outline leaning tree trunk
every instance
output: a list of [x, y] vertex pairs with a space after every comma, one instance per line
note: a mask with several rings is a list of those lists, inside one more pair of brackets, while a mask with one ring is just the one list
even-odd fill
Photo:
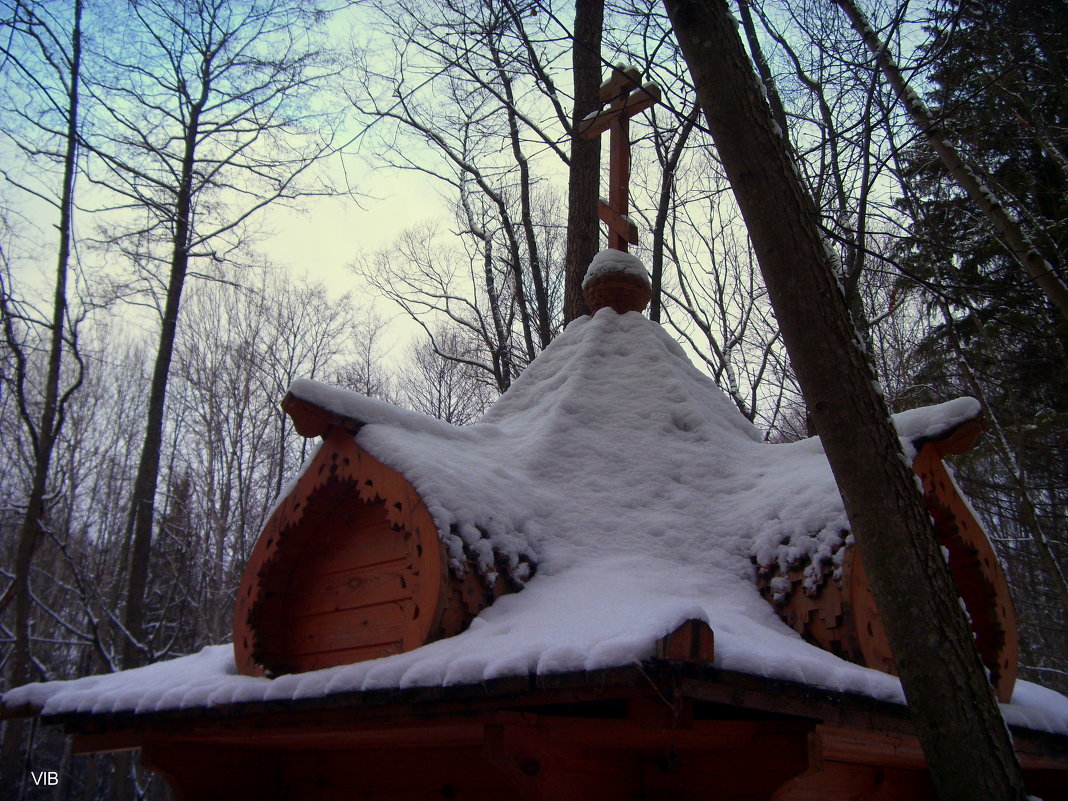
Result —
[[919, 738], [940, 799], [999, 799], [1021, 801], [1025, 796], [1021, 771], [950, 576], [868, 360], [859, 343], [834, 274], [831, 255], [820, 236], [816, 206], [802, 188], [724, 0], [664, 0], [717, 147], [749, 231], [785, 343], [834, 474], [885, 626]]
[[136, 476], [127, 527], [131, 542], [127, 591], [123, 622], [126, 637], [124, 642], [122, 663], [124, 668], [134, 667], [144, 662], [149, 653], [144, 634], [144, 611], [148, 581], [154, 508], [161, 452], [166, 393], [176, 333], [181, 297], [188, 267], [191, 229], [192, 189], [200, 114], [207, 99], [206, 86], [200, 100], [192, 106], [186, 127], [183, 157], [176, 203], [170, 272], [158, 348], [151, 381], [146, 430]]
[[588, 312], [581, 286], [586, 270], [599, 248], [598, 205], [600, 166], [600, 147], [598, 138], [587, 139], [574, 135], [580, 121], [588, 114], [600, 108], [599, 89], [601, 82], [600, 52], [604, 6], [603, 0], [579, 0], [576, 4], [573, 51], [574, 101], [569, 172], [568, 215], [565, 257], [564, 324]]

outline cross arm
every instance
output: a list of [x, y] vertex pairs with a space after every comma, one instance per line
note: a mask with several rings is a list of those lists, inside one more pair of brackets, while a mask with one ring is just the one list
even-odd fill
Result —
[[622, 102], [588, 116], [581, 121], [578, 126], [578, 135], [584, 138], [592, 138], [609, 129], [614, 121], [618, 119], [627, 119], [650, 107], [659, 101], [661, 96], [659, 87], [654, 83], [647, 83], [635, 91], [628, 94], [622, 98]]
[[612, 76], [599, 87], [599, 98], [602, 104], [615, 100], [622, 95], [639, 87], [641, 74], [637, 68], [618, 64], [613, 69]]

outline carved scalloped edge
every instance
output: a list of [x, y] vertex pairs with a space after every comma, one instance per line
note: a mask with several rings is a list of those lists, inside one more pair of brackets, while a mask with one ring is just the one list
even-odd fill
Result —
[[[238, 593], [234, 616], [234, 645], [239, 671], [249, 675], [269, 675], [269, 669], [260, 661], [264, 648], [256, 618], [264, 602], [265, 580], [278, 568], [280, 563], [302, 549], [304, 542], [293, 542], [293, 533], [303, 522], [306, 504], [310, 498], [323, 491], [332, 480], [353, 482], [359, 501], [368, 504], [383, 503], [391, 527], [395, 530], [406, 530], [423, 540], [431, 538], [441, 547], [438, 531], [422, 500], [401, 474], [376, 459], [356, 444], [350, 433], [338, 426], [328, 431], [319, 451], [283, 501], [278, 506], [265, 525], [250, 556]], [[435, 620], [428, 626], [431, 634], [440, 628], [440, 620]], [[442, 604], [438, 602], [434, 613], [440, 618]], [[440, 577], [440, 593], [444, 592], [445, 576]], [[441, 571], [447, 570], [442, 556]]]
[[[965, 603], [973, 617], [985, 616], [989, 623], [976, 632], [979, 648], [1001, 701], [1009, 700], [1017, 671], [1018, 644], [1014, 610], [1002, 569], [979, 525], [963, 501], [949, 496], [947, 503], [935, 488], [936, 481], [944, 484], [941, 491], [956, 494], [941, 459], [947, 453], [965, 453], [983, 427], [982, 419], [969, 420], [942, 438], [923, 441], [913, 467], [924, 484], [925, 503], [934, 521], [934, 533], [939, 543], [949, 549], [951, 570], [958, 564], [972, 564], [978, 566], [971, 578], [976, 586], [968, 591]], [[762, 596], [772, 604], [782, 619], [811, 642], [848, 660], [894, 674], [894, 669], [888, 646], [879, 645], [885, 638], [856, 549], [847, 544], [840, 573], [831, 574], [828, 565], [823, 566], [824, 578], [814, 594], [802, 590], [804, 564], [789, 565], [785, 571], [778, 565], [756, 565], [755, 581]], [[789, 581], [789, 588], [777, 591], [771, 582], [780, 577]], [[814, 633], [814, 627], [828, 630], [820, 637]], [[969, 531], [962, 532], [958, 522]], [[959, 588], [961, 579], [954, 576]]]

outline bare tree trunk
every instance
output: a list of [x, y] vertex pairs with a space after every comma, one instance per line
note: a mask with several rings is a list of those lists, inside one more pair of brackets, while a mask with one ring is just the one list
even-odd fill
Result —
[[886, 629], [923, 750], [940, 799], [999, 799], [1022, 801], [1026, 796], [1018, 762], [942, 554], [935, 541], [924, 505], [840, 292], [829, 253], [820, 235], [816, 207], [801, 185], [724, 0], [664, 0], [693, 79], [696, 92], [749, 230], [786, 346], [834, 474]]
[[515, 101], [512, 89], [512, 84], [494, 43], [492, 57], [505, 93], [509, 136], [513, 156], [519, 168], [520, 213], [527, 251], [528, 262], [535, 295], [535, 312], [539, 351], [547, 347], [551, 339], [550, 310], [534, 225], [531, 196], [531, 180], [529, 162], [522, 149]]
[[760, 45], [750, 6], [750, 0], [738, 0], [738, 6], [741, 26], [745, 33], [749, 48], [769, 101], [774, 118], [789, 145], [789, 123], [776, 82]]
[[145, 435], [134, 486], [127, 528], [131, 543], [128, 584], [123, 623], [126, 635], [123, 648], [123, 668], [131, 668], [143, 663], [149, 651], [143, 632], [145, 595], [148, 579], [155, 496], [157, 487], [167, 385], [173, 352], [181, 298], [189, 260], [190, 220], [196, 144], [199, 136], [199, 118], [209, 90], [205, 85], [199, 99], [191, 108], [185, 131], [185, 143], [176, 204], [170, 273], [157, 353], [151, 382]]
[[[31, 679], [30, 621], [33, 607], [29, 579], [33, 558], [43, 532], [48, 478], [55, 442], [63, 422], [63, 404], [81, 383], [81, 372], [77, 381], [60, 397], [60, 383], [64, 344], [64, 332], [67, 322], [67, 281], [70, 261], [74, 182], [78, 139], [82, 0], [75, 0], [68, 70], [65, 146], [60, 201], [59, 241], [50, 329], [48, 362], [42, 410], [38, 421], [32, 421], [23, 381], [19, 381], [18, 405], [29, 428], [34, 448], [33, 476], [25, 513], [20, 525], [13, 582], [0, 602], [0, 611], [13, 599], [15, 604], [14, 645], [8, 674], [9, 686], [20, 686]], [[2, 752], [4, 765], [18, 765], [26, 728], [22, 722], [9, 721], [6, 727]], [[20, 376], [26, 367], [15, 340], [9, 316], [4, 308], [4, 333], [13, 350], [17, 350]], [[10, 793], [16, 788], [6, 780], [0, 786], [0, 794]], [[12, 782], [18, 782], [18, 773], [7, 777]]]
[[897, 96], [953, 178], [977, 206], [1000, 237], [1018, 264], [1041, 289], [1064, 318], [1068, 320], [1068, 288], [1016, 220], [1010, 215], [976, 174], [963, 160], [957, 150], [948, 142], [948, 133], [941, 121], [935, 117], [919, 97], [908, 85], [893, 59], [860, 10], [852, 0], [833, 0], [845, 13], [876, 59], [881, 70]]
[[662, 305], [663, 269], [667, 221], [671, 205], [675, 196], [675, 184], [678, 165], [686, 144], [700, 114], [700, 107], [696, 104], [677, 131], [675, 140], [663, 163], [657, 211], [653, 228], [652, 248], [650, 274], [651, 278], [651, 298], [649, 310], [649, 319], [660, 323]]
[[588, 312], [581, 287], [586, 270], [599, 248], [599, 229], [598, 206], [600, 167], [600, 148], [598, 138], [587, 139], [574, 135], [582, 118], [600, 107], [601, 62], [600, 55], [604, 7], [604, 0], [579, 0], [576, 4], [573, 50], [574, 99], [568, 196], [568, 218], [565, 257], [565, 279], [564, 324]]

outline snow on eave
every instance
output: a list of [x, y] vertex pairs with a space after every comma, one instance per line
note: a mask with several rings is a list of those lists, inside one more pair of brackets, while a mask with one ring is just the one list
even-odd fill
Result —
[[965, 423], [978, 419], [982, 416], [982, 405], [974, 398], [965, 396], [939, 404], [909, 410], [893, 415], [893, 421], [900, 437], [916, 446], [928, 441], [942, 439], [951, 435], [953, 431]]
[[288, 394], [315, 407], [359, 426], [374, 424], [384, 424], [415, 432], [426, 433], [449, 438], [463, 437], [462, 428], [439, 419], [352, 391], [328, 385], [311, 379], [297, 378], [289, 385]]
[[[361, 663], [302, 674], [292, 674], [273, 679], [235, 675], [231, 645], [208, 646], [198, 653], [125, 671], [70, 680], [25, 685], [0, 694], [0, 710], [4, 718], [40, 716], [49, 724], [77, 718], [84, 720], [120, 714], [142, 716], [139, 725], [151, 726], [153, 716], [211, 709], [223, 713], [253, 704], [319, 699], [329, 704], [328, 698], [386, 689], [415, 689], [429, 685], [418, 681], [396, 688], [373, 680], [374, 663]], [[999, 704], [1006, 723], [1036, 732], [1068, 737], [1068, 698], [1055, 691], [1024, 680], [1018, 680], [1011, 702]], [[791, 681], [842, 694], [858, 693], [885, 702], [905, 704], [897, 678], [873, 670], [850, 665], [832, 681], [810, 680], [800, 671], [785, 672], [773, 669], [747, 671], [758, 681], [765, 679]], [[463, 686], [478, 687], [485, 694], [485, 683], [468, 681], [434, 686], [448, 686], [455, 691]]]

